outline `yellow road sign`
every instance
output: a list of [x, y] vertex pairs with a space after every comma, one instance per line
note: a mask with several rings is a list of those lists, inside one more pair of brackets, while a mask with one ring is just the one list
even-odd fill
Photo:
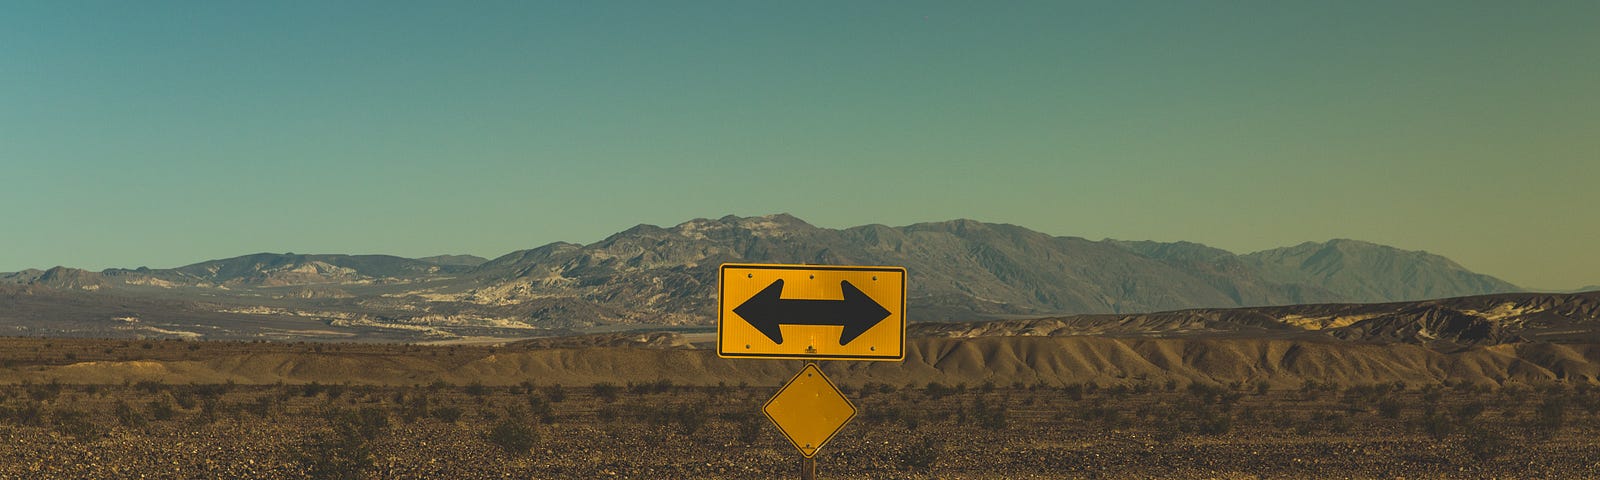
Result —
[[718, 356], [732, 358], [882, 360], [899, 361], [904, 360], [905, 318], [905, 268], [898, 267], [751, 264], [722, 264], [719, 277]]
[[814, 363], [809, 363], [763, 406], [762, 410], [784, 435], [805, 457], [810, 458], [856, 415], [856, 409]]

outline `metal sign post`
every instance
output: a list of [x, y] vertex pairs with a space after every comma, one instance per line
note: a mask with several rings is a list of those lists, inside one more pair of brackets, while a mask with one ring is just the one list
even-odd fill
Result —
[[[718, 357], [729, 358], [904, 361], [906, 324], [905, 312], [906, 274], [904, 267], [741, 264], [723, 264], [720, 269], [717, 335]], [[805, 366], [763, 405], [762, 411], [801, 454], [801, 479], [815, 480], [817, 467], [815, 457], [820, 449], [857, 415], [857, 409], [813, 361]]]

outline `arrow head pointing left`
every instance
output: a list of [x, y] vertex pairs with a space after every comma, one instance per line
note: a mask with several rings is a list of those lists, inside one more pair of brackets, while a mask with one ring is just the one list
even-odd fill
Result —
[[848, 281], [841, 281], [843, 300], [786, 300], [781, 298], [784, 281], [778, 278], [771, 284], [735, 308], [734, 312], [776, 344], [784, 343], [780, 325], [813, 325], [842, 326], [843, 330], [838, 345], [846, 345], [888, 317], [891, 313]]
[[782, 345], [783, 341], [780, 324], [790, 317], [782, 308], [781, 294], [784, 282], [782, 279], [778, 279], [739, 306], [734, 309], [734, 313], [738, 315], [775, 343]]

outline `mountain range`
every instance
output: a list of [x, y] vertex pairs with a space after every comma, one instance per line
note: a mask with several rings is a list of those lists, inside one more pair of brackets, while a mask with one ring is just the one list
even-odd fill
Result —
[[[321, 331], [333, 327], [437, 338], [527, 333], [531, 330], [615, 328], [631, 325], [707, 325], [713, 322], [718, 266], [725, 262], [898, 265], [908, 270], [908, 317], [914, 322], [971, 320], [1077, 314], [1127, 314], [1203, 308], [1224, 308], [1298, 304], [1397, 302], [1520, 291], [1518, 287], [1433, 254], [1344, 239], [1308, 243], [1241, 255], [1197, 243], [1106, 240], [1053, 236], [1013, 225], [958, 220], [893, 227], [874, 224], [843, 229], [818, 228], [788, 214], [691, 220], [669, 228], [641, 224], [589, 245], [559, 242], [487, 259], [460, 254], [413, 259], [384, 255], [260, 253], [166, 269], [111, 269], [93, 272], [63, 267], [0, 274], [0, 308], [0, 332], [19, 317], [57, 319], [53, 324], [26, 323], [25, 327], [72, 335], [74, 322], [105, 322], [143, 332], [186, 331], [199, 335], [221, 335], [243, 315], [256, 325], [280, 325], [285, 332]], [[214, 330], [182, 328], [177, 319], [214, 326]], [[28, 296], [74, 299], [58, 302], [16, 300]]]

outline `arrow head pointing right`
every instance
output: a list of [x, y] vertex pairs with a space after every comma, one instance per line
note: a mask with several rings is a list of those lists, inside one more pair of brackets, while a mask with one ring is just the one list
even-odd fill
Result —
[[846, 345], [875, 326], [890, 315], [890, 312], [864, 293], [847, 281], [840, 281], [843, 292], [843, 308], [846, 313], [843, 323], [843, 330], [839, 342], [841, 346]]

